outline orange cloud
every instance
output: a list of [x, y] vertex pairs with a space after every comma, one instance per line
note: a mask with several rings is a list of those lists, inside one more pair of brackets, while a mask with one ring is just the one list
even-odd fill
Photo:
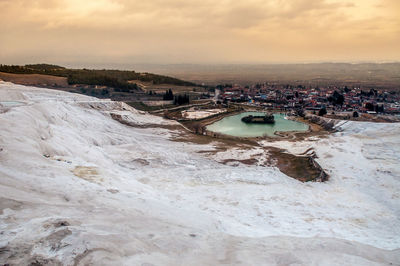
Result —
[[0, 0], [0, 24], [0, 62], [15, 62], [24, 60], [48, 60], [53, 62], [102, 60], [110, 62], [131, 61], [170, 63], [183, 62], [201, 63], [205, 62], [220, 63], [241, 62], [252, 63], [315, 61], [339, 60], [343, 61], [366, 60], [400, 60], [400, 55], [397, 47], [400, 40], [400, 1], [392, 0], [225, 0], [218, 1], [204, 0], [149, 0], [145, 1], [113, 0], [35, 0]]

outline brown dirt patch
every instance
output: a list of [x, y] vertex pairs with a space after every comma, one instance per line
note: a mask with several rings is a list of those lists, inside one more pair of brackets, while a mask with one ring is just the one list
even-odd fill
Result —
[[68, 85], [67, 78], [65, 77], [60, 77], [48, 75], [36, 74], [15, 74], [0, 72], [0, 77], [3, 81], [12, 82], [18, 84], [24, 85], [47, 86], [56, 86], [67, 87]]
[[315, 167], [308, 156], [297, 156], [292, 154], [286, 153], [280, 149], [269, 147], [269, 151], [272, 159], [276, 160], [276, 165], [280, 171], [289, 176], [303, 182], [312, 181], [318, 178], [321, 174], [321, 170]]
[[90, 182], [95, 183], [99, 183], [103, 181], [103, 179], [99, 177], [99, 173], [97, 167], [80, 166], [76, 166], [72, 171], [73, 174], [78, 177]]
[[253, 158], [249, 158], [251, 159], [238, 160], [234, 159], [227, 159], [222, 162], [224, 164], [228, 164], [232, 162], [236, 162], [241, 163], [247, 165], [254, 165], [258, 163], [258, 160]]

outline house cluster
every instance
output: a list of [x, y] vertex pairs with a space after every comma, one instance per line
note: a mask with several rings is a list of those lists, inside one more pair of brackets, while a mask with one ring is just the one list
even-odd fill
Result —
[[238, 85], [226, 86], [217, 88], [218, 101], [225, 102], [246, 102], [250, 105], [264, 106], [275, 109], [288, 110], [301, 108], [307, 110], [319, 110], [324, 107], [329, 110], [342, 111], [353, 111], [374, 113], [376, 112], [395, 113], [400, 113], [400, 94], [383, 90], [377, 90], [371, 89], [339, 87], [334, 86], [322, 87], [307, 87], [299, 85], [298, 87], [271, 85], [266, 83], [243, 87]]

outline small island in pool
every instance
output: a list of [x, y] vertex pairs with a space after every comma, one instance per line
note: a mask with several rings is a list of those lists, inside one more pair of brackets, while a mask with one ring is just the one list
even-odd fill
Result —
[[265, 124], [273, 124], [275, 123], [274, 116], [271, 114], [266, 114], [262, 116], [257, 116], [249, 115], [242, 118], [241, 119], [242, 122], [247, 123]]

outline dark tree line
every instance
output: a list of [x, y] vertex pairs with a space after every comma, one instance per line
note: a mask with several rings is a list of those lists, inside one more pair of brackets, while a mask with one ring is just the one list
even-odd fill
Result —
[[163, 100], [174, 100], [174, 96], [172, 90], [170, 89], [168, 90], [166, 90], [166, 92], [163, 96]]
[[378, 113], [383, 113], [384, 111], [384, 107], [383, 105], [379, 105], [375, 104], [375, 105], [369, 102], [368, 101], [365, 105], [365, 108], [369, 111], [374, 111]]
[[190, 102], [189, 97], [189, 96], [185, 94], [183, 95], [179, 95], [174, 97], [174, 103], [175, 105], [179, 105], [188, 104]]
[[25, 68], [36, 70], [50, 71], [61, 70], [65, 70], [66, 68], [61, 66], [49, 64], [27, 64], [29, 65], [25, 65]]
[[138, 88], [137, 84], [133, 83], [125, 82], [118, 79], [117, 78], [104, 75], [98, 75], [95, 73], [85, 74], [79, 73], [75, 73], [68, 76], [68, 83], [71, 84], [77, 84], [98, 85], [105, 86], [114, 88], [116, 90], [114, 91], [129, 92], [138, 90]]
[[378, 91], [374, 89], [370, 89], [372, 90], [366, 92], [362, 90], [361, 89], [361, 93], [359, 93], [363, 96], [365, 96], [369, 97], [373, 96], [377, 97], [378, 95]]
[[220, 89], [221, 90], [225, 88], [231, 88], [234, 86], [231, 84], [226, 83], [228, 84], [220, 84], [216, 86], [216, 89]]

